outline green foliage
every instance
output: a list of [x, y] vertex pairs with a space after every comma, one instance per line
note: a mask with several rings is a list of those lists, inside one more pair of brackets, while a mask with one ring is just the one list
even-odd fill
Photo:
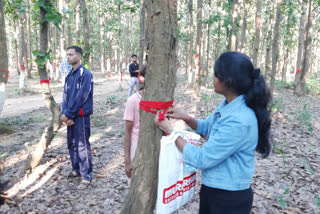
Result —
[[13, 130], [8, 124], [4, 123], [0, 123], [0, 135], [5, 134], [12, 134], [13, 132]]
[[278, 201], [279, 205], [283, 208], [286, 208], [287, 206], [287, 202], [291, 201], [289, 199], [290, 192], [289, 188], [286, 188], [284, 194], [282, 195], [281, 193], [278, 197]]
[[320, 210], [320, 194], [316, 200], [316, 202], [318, 210]]
[[280, 112], [283, 106], [283, 102], [282, 98], [278, 98], [280, 99], [275, 99], [271, 107], [272, 111], [275, 112]]
[[320, 79], [316, 77], [318, 76], [313, 75], [309, 75], [306, 81], [307, 84], [306, 85], [307, 89], [312, 92], [318, 95], [320, 94]]
[[34, 61], [38, 64], [39, 68], [43, 69], [47, 61], [48, 60], [52, 60], [53, 58], [54, 57], [50, 55], [51, 50], [50, 50], [45, 54], [41, 54], [39, 50], [34, 50], [33, 52], [32, 50], [33, 55], [37, 58]]
[[33, 0], [34, 6], [34, 10], [39, 12], [40, 8], [43, 8], [46, 12], [45, 18], [47, 22], [52, 23], [60, 30], [61, 30], [59, 24], [60, 24], [62, 20], [62, 16], [54, 5], [54, 4], [53, 0], [37, 0], [39, 1]]
[[294, 112], [296, 113], [298, 120], [299, 120], [301, 125], [307, 126], [309, 132], [312, 132], [313, 129], [312, 124], [312, 112], [308, 108], [307, 104], [304, 104], [302, 110], [298, 110]]

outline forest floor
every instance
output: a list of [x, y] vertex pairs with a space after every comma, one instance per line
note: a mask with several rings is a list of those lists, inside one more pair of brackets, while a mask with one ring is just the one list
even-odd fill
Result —
[[[9, 198], [8, 202], [0, 207], [0, 213], [118, 213], [128, 192], [128, 181], [124, 172], [124, 156], [123, 147], [124, 123], [122, 119], [128, 90], [128, 76], [126, 76], [123, 85], [123, 90], [119, 90], [118, 76], [104, 76], [99, 73], [93, 73], [95, 81], [94, 90], [94, 113], [91, 118], [91, 136], [90, 140], [92, 149], [94, 178], [88, 189], [79, 191], [76, 188], [80, 180], [74, 179], [67, 179], [66, 175], [70, 172], [71, 166], [66, 143], [66, 127], [62, 127], [53, 140], [45, 156], [38, 167], [32, 172], [24, 170], [25, 160], [38, 141], [50, 118], [50, 112], [45, 106], [40, 91], [39, 76], [27, 81], [27, 92], [19, 95], [18, 82], [18, 76], [13, 73], [9, 81], [6, 102], [0, 118], [0, 127], [12, 128], [12, 133], [0, 134], [0, 157], [4, 160], [1, 182], [8, 181], [7, 193]], [[320, 207], [320, 107], [320, 96], [311, 92], [303, 97], [297, 97], [293, 95], [293, 91], [282, 84], [277, 84], [274, 100], [272, 130], [273, 153], [266, 159], [261, 159], [257, 153], [256, 168], [252, 186], [255, 193], [252, 213], [258, 214], [271, 213], [320, 213]], [[193, 98], [191, 89], [185, 87], [185, 78], [180, 70], [175, 93], [175, 102], [177, 106], [186, 110], [190, 114], [198, 118], [205, 118], [221, 102], [222, 97], [214, 94], [211, 83], [208, 88], [202, 87], [200, 98]], [[198, 213], [199, 201], [199, 192], [201, 180], [199, 172], [197, 176], [196, 192], [192, 200], [177, 212], [183, 214]], [[57, 102], [61, 103], [62, 91], [61, 83], [52, 83], [51, 86], [52, 92]]]

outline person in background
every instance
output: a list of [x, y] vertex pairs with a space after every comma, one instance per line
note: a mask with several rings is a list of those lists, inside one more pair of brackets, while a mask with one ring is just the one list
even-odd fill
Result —
[[[215, 63], [214, 68], [214, 77], [213, 81], [215, 92], [226, 97], [216, 109], [214, 113], [204, 120], [197, 120], [191, 117], [182, 111], [174, 108], [168, 110], [166, 116], [171, 118], [184, 120], [187, 124], [199, 134], [206, 136], [206, 141], [201, 148], [195, 146], [186, 142], [183, 138], [179, 137], [175, 142], [177, 147], [183, 154], [183, 161], [188, 164], [198, 169], [202, 170], [202, 184], [200, 192], [200, 214], [250, 214], [253, 201], [253, 193], [251, 186], [255, 165], [255, 151], [261, 153], [264, 158], [268, 156], [271, 150], [270, 140], [269, 142], [271, 120], [269, 111], [267, 108], [271, 99], [271, 95], [263, 77], [260, 73], [260, 69], [255, 69], [249, 57], [243, 54], [236, 52], [228, 52], [221, 55]], [[169, 134], [174, 132], [167, 118], [159, 123], [157, 116], [155, 118], [155, 123]]]
[[137, 149], [139, 130], [139, 103], [141, 99], [143, 91], [144, 85], [144, 80], [146, 72], [146, 65], [143, 65], [139, 76], [140, 80], [140, 84], [139, 89], [136, 93], [129, 97], [126, 104], [124, 116], [125, 124], [124, 148], [125, 160], [125, 172], [128, 178], [131, 178], [133, 166], [132, 165], [132, 161], [135, 155], [136, 147]]
[[63, 59], [65, 60], [62, 60], [60, 67], [60, 79], [63, 85], [64, 85], [65, 81], [65, 79], [67, 75], [72, 69], [72, 65], [69, 64], [67, 60], [67, 58]]
[[139, 82], [138, 78], [139, 70], [139, 64], [137, 62], [137, 55], [133, 54], [131, 57], [131, 59], [132, 63], [129, 65], [130, 81], [128, 96], [129, 98], [132, 94], [134, 86], [135, 88], [136, 86], [136, 91], [138, 91]]

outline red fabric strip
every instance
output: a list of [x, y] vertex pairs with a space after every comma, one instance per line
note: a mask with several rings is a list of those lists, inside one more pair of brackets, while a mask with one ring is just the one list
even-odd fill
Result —
[[83, 108], [80, 108], [80, 116], [84, 116]]
[[40, 80], [40, 84], [46, 83], [49, 84], [51, 79], [50, 77], [49, 80]]
[[[161, 121], [165, 119], [164, 115], [168, 110], [168, 108], [173, 106], [173, 100], [167, 102], [155, 101], [140, 101], [139, 105], [141, 109], [145, 110], [146, 111], [155, 114], [158, 112], [156, 111], [157, 110], [164, 110], [159, 113], [159, 117], [158, 120]], [[156, 109], [155, 111], [152, 109]]]
[[123, 79], [123, 73], [121, 71], [121, 83]]
[[302, 71], [299, 69], [298, 69], [296, 70], [296, 74], [298, 74]]

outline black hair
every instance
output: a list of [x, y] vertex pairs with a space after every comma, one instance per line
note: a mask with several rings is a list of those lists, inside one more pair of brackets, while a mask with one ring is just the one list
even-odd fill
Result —
[[137, 57], [137, 56], [138, 55], [134, 54], [130, 56], [132, 57], [130, 58]]
[[[147, 71], [147, 64], [142, 64], [141, 68], [140, 69], [140, 76], [144, 77], [144, 79]], [[139, 84], [139, 90], [143, 90], [145, 85], [145, 82], [142, 83], [141, 81]]]
[[219, 57], [214, 66], [214, 74], [220, 81], [224, 82], [225, 86], [231, 89], [235, 93], [240, 95], [243, 94], [245, 95], [245, 99], [247, 106], [251, 108], [255, 113], [258, 122], [259, 138], [257, 147], [256, 151], [262, 154], [263, 158], [267, 157], [270, 153], [271, 149], [270, 138], [269, 139], [270, 133], [271, 120], [270, 117], [270, 110], [268, 109], [268, 105], [271, 100], [271, 95], [269, 90], [263, 77], [260, 73], [260, 69], [255, 69], [251, 60], [247, 55], [237, 52], [226, 52]]
[[66, 49], [68, 50], [71, 49], [73, 49], [77, 52], [81, 54], [81, 56], [83, 56], [83, 52], [81, 48], [78, 46], [72, 45], [74, 46], [70, 46]]

